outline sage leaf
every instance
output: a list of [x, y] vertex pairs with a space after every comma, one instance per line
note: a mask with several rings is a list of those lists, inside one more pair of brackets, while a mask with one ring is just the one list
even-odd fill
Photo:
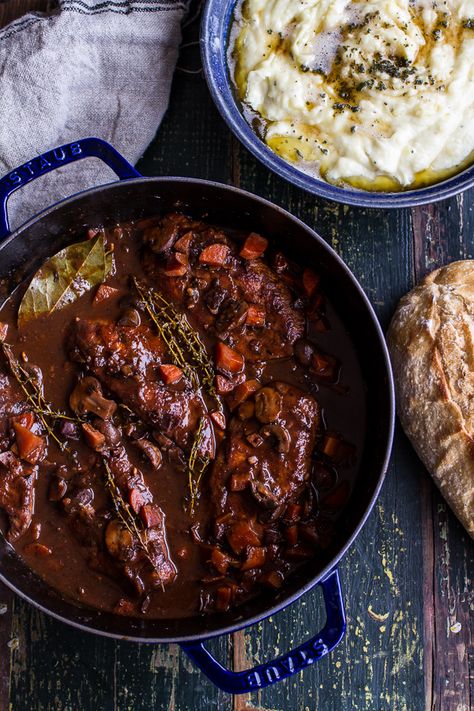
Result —
[[18, 324], [20, 328], [32, 319], [61, 309], [104, 281], [111, 272], [113, 264], [113, 252], [106, 252], [104, 237], [102, 233], [93, 239], [70, 245], [46, 261], [35, 274], [22, 299], [18, 313]]

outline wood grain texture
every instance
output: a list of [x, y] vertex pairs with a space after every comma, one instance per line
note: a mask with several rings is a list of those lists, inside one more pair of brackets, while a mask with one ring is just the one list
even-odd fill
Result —
[[[0, 602], [8, 598], [9, 613], [0, 620], [0, 711], [42, 709], [81, 711], [218, 709], [224, 711], [464, 711], [474, 710], [473, 671], [472, 591], [473, 547], [445, 506], [403, 434], [398, 431], [388, 477], [381, 496], [366, 525], [341, 564], [341, 579], [347, 605], [348, 631], [340, 646], [328, 657], [301, 674], [260, 693], [233, 698], [217, 691], [175, 646], [149, 646], [106, 640], [73, 630], [41, 614], [0, 588]], [[473, 241], [472, 192], [434, 207], [395, 211], [372, 211], [336, 205], [297, 190], [264, 169], [230, 135], [212, 103], [202, 76], [177, 70], [170, 107], [158, 134], [138, 166], [147, 175], [190, 175], [241, 185], [280, 204], [311, 225], [335, 248], [358, 277], [385, 328], [399, 298], [428, 270], [459, 256], [471, 256]], [[283, 652], [312, 634], [324, 623], [320, 595], [317, 589], [275, 617], [210, 645], [220, 660], [239, 670]], [[193, 70], [200, 64], [195, 46], [183, 51], [178, 65]], [[40, 0], [9, 0], [17, 9]], [[186, 43], [196, 41], [196, 25], [186, 32]], [[18, 637], [19, 647], [12, 651], [5, 645], [13, 637]]]
[[15, 644], [12, 640], [12, 622], [14, 601], [15, 601], [13, 593], [7, 588], [0, 583], [0, 711], [7, 711], [9, 703], [10, 693], [10, 684], [11, 656], [13, 653], [11, 646]]
[[[425, 711], [469, 711], [474, 705], [474, 594], [473, 585], [474, 563], [474, 546], [429, 479], [420, 462], [419, 467], [422, 486], [422, 524], [423, 528], [425, 632], [424, 639], [426, 691]], [[413, 225], [415, 281], [420, 281], [427, 273], [454, 260], [472, 258], [474, 246], [473, 239], [474, 216], [472, 210], [474, 190], [439, 204], [413, 209]]]

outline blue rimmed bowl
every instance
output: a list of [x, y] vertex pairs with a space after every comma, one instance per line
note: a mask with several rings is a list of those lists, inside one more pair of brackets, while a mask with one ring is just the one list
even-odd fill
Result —
[[207, 0], [203, 13], [200, 40], [203, 69], [210, 92], [219, 111], [229, 127], [245, 147], [268, 168], [294, 185], [316, 195], [342, 203], [364, 207], [381, 208], [411, 207], [434, 202], [451, 197], [469, 188], [474, 186], [474, 165], [447, 179], [426, 187], [398, 192], [373, 192], [347, 187], [336, 186], [322, 179], [305, 173], [280, 157], [267, 146], [256, 134], [243, 116], [239, 101], [235, 94], [227, 60], [227, 51], [234, 10], [238, 0]]

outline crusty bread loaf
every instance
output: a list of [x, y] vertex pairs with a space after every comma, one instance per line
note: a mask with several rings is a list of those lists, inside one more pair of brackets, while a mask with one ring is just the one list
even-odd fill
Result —
[[454, 263], [430, 273], [422, 283], [401, 299], [389, 329], [388, 342], [395, 378], [398, 414], [404, 429], [421, 459], [434, 478], [443, 495], [470, 535], [474, 538], [474, 259]]

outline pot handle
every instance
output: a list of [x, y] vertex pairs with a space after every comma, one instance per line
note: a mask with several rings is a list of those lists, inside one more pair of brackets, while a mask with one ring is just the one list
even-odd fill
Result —
[[325, 656], [334, 649], [344, 635], [346, 627], [346, 620], [338, 572], [335, 568], [319, 584], [322, 588], [327, 617], [325, 625], [319, 633], [289, 653], [274, 660], [256, 666], [252, 669], [239, 672], [234, 672], [223, 667], [204, 646], [204, 642], [186, 643], [180, 646], [215, 685], [224, 691], [234, 694], [245, 693], [258, 690], [282, 680], [300, 671]]
[[7, 206], [8, 198], [13, 192], [29, 182], [43, 175], [60, 167], [88, 157], [95, 157], [101, 159], [106, 165], [112, 169], [121, 180], [126, 179], [141, 177], [140, 173], [119, 153], [108, 143], [101, 139], [90, 137], [63, 145], [42, 154], [23, 164], [3, 177], [0, 181], [0, 241], [10, 234]]

